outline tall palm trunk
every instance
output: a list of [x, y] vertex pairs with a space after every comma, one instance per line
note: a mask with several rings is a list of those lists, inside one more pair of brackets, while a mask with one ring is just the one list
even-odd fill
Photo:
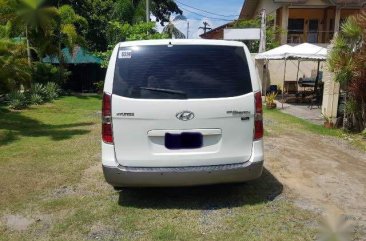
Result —
[[[29, 68], [31, 68], [31, 53], [29, 40], [28, 33], [28, 27], [26, 24], [26, 39], [27, 51], [27, 55]], [[29, 82], [29, 88], [32, 84], [32, 80], [30, 77]]]
[[28, 32], [28, 27], [26, 24], [26, 31], [25, 29], [26, 36], [26, 40], [27, 50], [28, 64], [30, 68], [31, 66], [31, 54], [29, 41]]
[[347, 130], [349, 125], [347, 115], [346, 109], [347, 103], [347, 88], [345, 92], [344, 105], [343, 121], [343, 126], [341, 127], [345, 130]]

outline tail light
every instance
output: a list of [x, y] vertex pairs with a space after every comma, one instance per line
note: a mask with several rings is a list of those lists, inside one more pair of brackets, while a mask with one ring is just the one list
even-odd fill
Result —
[[264, 131], [263, 126], [263, 121], [262, 102], [262, 98], [261, 93], [260, 91], [255, 93], [255, 110], [254, 135], [254, 140], [262, 139]]
[[112, 144], [113, 144], [113, 133], [112, 126], [111, 107], [111, 95], [106, 93], [103, 94], [102, 113], [102, 139], [105, 143]]

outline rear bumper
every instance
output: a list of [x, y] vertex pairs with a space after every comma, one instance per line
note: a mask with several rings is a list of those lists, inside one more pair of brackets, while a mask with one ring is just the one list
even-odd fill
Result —
[[191, 167], [167, 168], [132, 168], [120, 166], [114, 167], [103, 165], [103, 170], [106, 181], [114, 187], [156, 187], [179, 186], [185, 186], [204, 185], [224, 183], [231, 183], [247, 181], [255, 179], [261, 176], [263, 167], [263, 161], [253, 162], [249, 161], [241, 164], [235, 164], [211, 166]]

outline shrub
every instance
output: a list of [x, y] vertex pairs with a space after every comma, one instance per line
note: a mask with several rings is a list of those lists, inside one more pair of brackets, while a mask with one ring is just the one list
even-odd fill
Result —
[[46, 95], [46, 90], [44, 86], [44, 85], [37, 83], [36, 83], [32, 85], [30, 91], [31, 94], [36, 94], [42, 97]]
[[31, 80], [31, 73], [30, 69], [26, 55], [26, 48], [25, 44], [21, 43], [16, 43], [8, 39], [0, 39], [0, 64], [1, 68], [0, 73], [0, 95], [9, 93], [16, 90], [20, 89], [21, 86], [28, 87]]
[[93, 84], [95, 87], [98, 94], [99, 94], [103, 93], [104, 81], [102, 80], [103, 81], [99, 81]]
[[29, 102], [26, 96], [23, 92], [19, 91], [14, 91], [7, 95], [6, 98], [10, 108], [12, 109], [16, 109], [17, 110], [26, 108], [29, 104]]
[[36, 105], [42, 104], [43, 102], [44, 101], [42, 96], [38, 94], [34, 93], [30, 93], [29, 98], [29, 104]]
[[276, 102], [274, 102], [277, 96], [277, 93], [275, 92], [271, 92], [273, 93], [268, 93], [266, 96], [266, 103], [269, 105], [271, 105]]
[[45, 101], [51, 101], [57, 98], [59, 95], [61, 91], [59, 87], [56, 83], [52, 82], [48, 82], [44, 87], [45, 91], [45, 93], [43, 97]]
[[33, 82], [44, 84], [48, 83], [49, 82], [54, 82], [59, 84], [63, 84], [67, 79], [69, 76], [71, 72], [67, 71], [67, 69], [58, 67], [53, 65], [39, 62], [35, 62], [32, 71], [32, 76]]

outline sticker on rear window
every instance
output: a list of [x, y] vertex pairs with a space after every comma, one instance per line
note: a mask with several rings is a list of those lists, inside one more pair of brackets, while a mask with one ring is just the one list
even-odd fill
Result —
[[118, 58], [131, 58], [132, 54], [132, 51], [130, 50], [120, 50], [118, 56]]

